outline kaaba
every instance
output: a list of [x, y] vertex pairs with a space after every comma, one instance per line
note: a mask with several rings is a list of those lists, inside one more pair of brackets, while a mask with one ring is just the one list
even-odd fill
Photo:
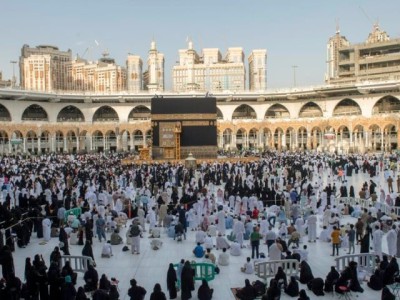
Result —
[[151, 99], [151, 122], [153, 135], [152, 142], [152, 159], [185, 159], [191, 152], [195, 158], [216, 158], [217, 154], [217, 118], [216, 98], [159, 98], [156, 97]]

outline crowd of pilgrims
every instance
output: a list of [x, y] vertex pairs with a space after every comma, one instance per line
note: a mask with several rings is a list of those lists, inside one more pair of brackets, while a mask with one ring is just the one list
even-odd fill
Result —
[[[92, 299], [119, 299], [116, 279], [108, 279], [104, 273], [100, 279], [94, 265], [90, 266], [84, 277], [86, 285], [75, 290], [76, 274], [68, 263], [59, 266], [61, 254], [69, 255], [68, 234], [65, 229], [65, 212], [80, 206], [84, 218], [80, 218], [73, 228], [78, 230], [78, 244], [83, 245], [87, 255], [93, 257], [92, 238], [97, 235], [101, 242], [102, 233], [96, 230], [97, 219], [106, 216], [138, 218], [144, 230], [143, 218], [155, 211], [160, 223], [167, 216], [178, 216], [185, 230], [202, 228], [209, 220], [210, 214], [229, 211], [233, 217], [247, 216], [246, 220], [260, 218], [266, 207], [278, 207], [275, 212], [270, 213], [279, 220], [295, 220], [302, 217], [306, 210], [322, 214], [329, 225], [337, 210], [329, 208], [337, 195], [355, 197], [354, 186], [348, 193], [344, 178], [358, 172], [370, 173], [371, 181], [365, 183], [359, 195], [368, 196], [376, 193], [373, 178], [384, 168], [392, 168], [393, 161], [382, 167], [382, 160], [375, 156], [349, 155], [345, 156], [304, 153], [265, 152], [259, 159], [251, 162], [199, 162], [196, 170], [186, 168], [184, 164], [159, 163], [131, 165], [120, 164], [124, 154], [46, 155], [28, 157], [16, 156], [2, 157], [0, 161], [0, 185], [1, 189], [0, 224], [0, 259], [3, 275], [0, 286], [1, 299], [55, 299], [86, 299], [85, 291], [94, 291]], [[363, 292], [357, 278], [357, 264], [352, 262], [340, 275], [333, 266], [325, 280], [313, 277], [311, 269], [306, 260], [302, 260], [299, 280], [317, 295], [335, 289], [339, 293], [344, 292], [338, 288], [349, 285], [350, 290]], [[28, 247], [32, 233], [46, 240], [55, 235], [60, 239], [60, 247], [55, 248], [51, 255], [48, 269], [42, 256], [36, 255], [33, 260], [26, 258], [24, 283], [15, 275], [12, 252], [18, 247]], [[283, 287], [286, 294], [308, 300], [305, 290], [300, 291], [296, 277], [288, 279], [281, 268], [270, 282], [268, 289], [262, 289], [262, 299], [277, 299]], [[381, 256], [382, 261], [369, 283], [370, 288], [379, 290], [394, 282], [398, 269], [396, 258], [392, 256], [389, 262], [385, 255]], [[254, 299], [258, 289], [246, 279], [245, 287], [236, 294], [239, 299]], [[128, 293], [131, 299], [142, 299], [146, 292], [133, 278]], [[212, 294], [205, 280], [199, 293], [199, 299], [211, 299]], [[167, 299], [157, 282], [150, 299]], [[189, 261], [181, 264], [181, 276], [193, 277]], [[285, 247], [286, 258], [300, 258], [290, 252], [284, 241], [280, 240], [280, 245]], [[359, 239], [371, 236], [368, 223], [360, 234]], [[169, 284], [170, 300], [176, 297], [175, 284]], [[173, 281], [175, 272], [171, 264], [167, 275]], [[328, 173], [328, 182], [323, 181], [323, 172]], [[150, 220], [150, 231], [155, 225], [155, 220]], [[390, 291], [384, 289], [384, 293], [390, 300]], [[190, 290], [187, 296], [182, 294], [182, 299], [190, 299]], [[349, 215], [356, 209], [347, 207]], [[218, 228], [219, 233], [225, 233], [225, 228]], [[242, 247], [243, 238], [236, 237]], [[375, 221], [366, 217], [365, 223]]]

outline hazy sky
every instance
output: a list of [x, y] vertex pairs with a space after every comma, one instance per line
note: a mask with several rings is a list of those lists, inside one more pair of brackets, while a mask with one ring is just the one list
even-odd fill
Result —
[[400, 38], [400, 0], [339, 0], [335, 1], [325, 0], [281, 1], [265, 0], [118, 0], [0, 0], [0, 67], [4, 78], [11, 78], [12, 74], [11, 60], [18, 60], [22, 45], [52, 44], [63, 50], [71, 49], [74, 55], [83, 54], [88, 47], [85, 57], [93, 60], [98, 59], [106, 48], [118, 64], [125, 65], [125, 60], [128, 53], [139, 54], [142, 58], [147, 69], [147, 55], [152, 37], [156, 40], [159, 51], [165, 54], [166, 88], [171, 90], [171, 79], [172, 67], [178, 59], [178, 49], [184, 49], [187, 45], [186, 40], [188, 36], [193, 40], [195, 49], [199, 52], [203, 48], [219, 48], [224, 55], [228, 47], [240, 46], [244, 48], [247, 67], [247, 57], [252, 49], [266, 48], [268, 52], [267, 67], [268, 88], [272, 89], [293, 86], [293, 65], [297, 65], [297, 86], [304, 86], [322, 84], [324, 79], [327, 41], [335, 32], [335, 20], [339, 19], [341, 32], [351, 43], [364, 42], [372, 28], [373, 22], [378, 20], [381, 27], [393, 38]]

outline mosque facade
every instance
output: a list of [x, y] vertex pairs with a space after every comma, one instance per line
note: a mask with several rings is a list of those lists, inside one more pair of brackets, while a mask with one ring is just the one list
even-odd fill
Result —
[[[39, 46], [34, 48], [24, 45], [20, 56], [21, 87], [0, 87], [0, 153], [21, 153], [131, 151], [151, 145], [153, 128], [150, 118], [151, 99], [156, 95], [166, 98], [203, 98], [211, 95], [217, 99], [217, 139], [218, 149], [228, 151], [245, 150], [262, 151], [267, 149], [286, 150], [310, 150], [343, 153], [364, 153], [368, 151], [390, 151], [399, 149], [400, 137], [398, 133], [400, 105], [400, 40], [391, 38], [375, 24], [365, 43], [351, 45], [338, 29], [327, 45], [327, 64], [326, 85], [276, 90], [267, 90], [266, 49], [256, 49], [249, 56], [249, 89], [246, 88], [243, 48], [230, 48], [224, 60], [217, 48], [204, 48], [202, 54], [196, 53], [190, 40], [188, 49], [180, 50], [180, 64], [173, 68], [173, 92], [164, 91], [164, 55], [158, 51], [155, 42], [151, 43], [147, 64], [147, 71], [143, 72], [143, 62], [138, 55], [129, 54], [126, 68], [118, 66], [107, 54], [96, 63], [85, 60], [83, 56], [72, 59], [71, 51], [60, 51], [55, 46]], [[222, 86], [220, 80], [230, 78]]]

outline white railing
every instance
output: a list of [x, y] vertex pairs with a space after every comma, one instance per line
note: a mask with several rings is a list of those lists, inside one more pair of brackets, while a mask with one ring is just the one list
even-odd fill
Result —
[[255, 273], [258, 277], [263, 279], [265, 281], [270, 277], [274, 277], [279, 267], [282, 267], [287, 276], [294, 276], [298, 275], [299, 271], [299, 261], [295, 259], [289, 259], [285, 260], [265, 261], [255, 261], [254, 264]]
[[91, 257], [85, 256], [72, 256], [65, 255], [61, 256], [61, 262], [60, 267], [62, 268], [65, 264], [65, 262], [69, 260], [71, 268], [76, 272], [80, 272], [85, 273], [88, 269], [88, 265], [93, 265], [93, 261]]
[[371, 274], [375, 271], [376, 267], [376, 255], [368, 253], [359, 253], [361, 254], [357, 254], [341, 256], [335, 259], [336, 263], [336, 268], [339, 273], [343, 271], [348, 266], [350, 262], [354, 261], [357, 262], [358, 266], [359, 267]]

